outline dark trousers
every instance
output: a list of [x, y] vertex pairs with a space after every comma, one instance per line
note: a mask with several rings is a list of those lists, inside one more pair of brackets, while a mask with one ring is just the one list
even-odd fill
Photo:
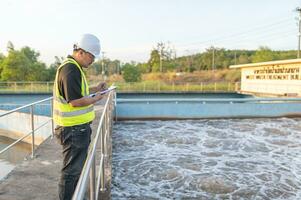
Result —
[[62, 152], [63, 156], [63, 165], [61, 171], [61, 175], [59, 183], [59, 200], [71, 200], [73, 194], [85, 161], [87, 156], [87, 152], [90, 142], [91, 135], [91, 131], [90, 124], [84, 124], [70, 127], [57, 126], [55, 130], [55, 134], [59, 142], [63, 148]]

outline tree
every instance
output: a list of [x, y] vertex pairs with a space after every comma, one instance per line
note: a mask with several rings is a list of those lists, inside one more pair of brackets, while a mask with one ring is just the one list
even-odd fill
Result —
[[7, 46], [7, 52], [14, 51], [14, 46], [12, 42], [10, 41], [8, 41]]
[[22, 53], [29, 59], [31, 63], [34, 63], [38, 62], [38, 58], [40, 55], [40, 53], [39, 52], [35, 52], [34, 50], [27, 46], [26, 46], [22, 48], [21, 47], [20, 53]]
[[239, 55], [237, 64], [245, 64], [250, 62], [248, 55], [244, 54], [240, 54], [242, 55]]
[[252, 56], [252, 62], [254, 63], [258, 62], [271, 61], [275, 59], [275, 55], [272, 50], [267, 47], [261, 46], [258, 51], [256, 51], [255, 55]]
[[49, 74], [44, 63], [37, 61], [40, 54], [29, 47], [23, 47], [19, 51], [14, 49], [13, 45], [10, 41], [8, 44], [8, 56], [3, 59], [1, 66], [2, 66], [1, 75], [1, 80], [6, 81], [44, 81], [49, 79]]
[[5, 58], [5, 56], [4, 55], [0, 53], [0, 81], [1, 79], [1, 75], [3, 67], [2, 63]]
[[55, 78], [56, 73], [57, 69], [63, 62], [65, 58], [64, 57], [60, 57], [56, 56], [54, 57], [55, 59], [54, 63], [50, 64], [50, 65], [47, 69], [46, 67], [45, 77], [45, 81], [53, 81]]
[[[172, 62], [172, 55], [175, 55], [175, 51], [170, 47], [169, 43], [166, 45], [165, 43], [161, 42], [156, 44], [158, 45], [151, 51], [150, 58], [148, 61], [149, 67], [149, 72], [167, 72], [170, 66], [170, 62]], [[175, 64], [172, 65], [175, 66]]]
[[158, 72], [160, 69], [160, 55], [158, 50], [154, 49], [155, 50], [152, 50], [149, 61], [148, 62], [149, 66], [149, 70], [150, 74], [152, 72]]
[[137, 66], [140, 72], [143, 73], [148, 73], [149, 71], [149, 65], [150, 67], [149, 63], [138, 63]]
[[6, 81], [25, 81], [30, 76], [30, 72], [29, 68], [30, 64], [31, 64], [29, 59], [22, 53], [21, 53], [18, 51], [10, 51], [7, 57], [3, 60], [2, 65], [2, 67], [1, 80]]
[[141, 81], [141, 73], [138, 67], [132, 64], [127, 63], [122, 67], [123, 77], [126, 82], [137, 82]]

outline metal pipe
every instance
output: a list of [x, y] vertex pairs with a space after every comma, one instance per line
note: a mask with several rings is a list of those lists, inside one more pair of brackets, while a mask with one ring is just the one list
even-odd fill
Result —
[[[17, 140], [5, 148], [0, 151], [0, 155], [9, 149], [16, 144], [21, 141], [25, 138], [32, 134], [32, 132], [29, 132], [29, 133]], [[45, 125], [49, 122], [51, 121], [49, 120], [47, 121], [35, 129], [36, 130], [37, 130]]]
[[21, 141], [25, 138], [32, 134], [31, 132], [21, 138], [17, 140], [2, 150], [0, 151], [0, 155], [9, 149], [16, 144]]
[[92, 164], [90, 172], [90, 200], [94, 200], [96, 199], [95, 186], [95, 171], [96, 167], [95, 156], [92, 161]]
[[32, 137], [32, 156], [30, 157], [34, 158], [35, 150], [35, 137], [34, 130], [35, 132], [34, 127], [34, 108], [33, 104], [30, 108], [31, 117], [31, 121]]
[[99, 191], [102, 192], [106, 191], [105, 184], [105, 177], [104, 162], [105, 164], [104, 160], [104, 156], [102, 153], [101, 157], [102, 155], [101, 159], [100, 168], [99, 175], [100, 173], [100, 184]]
[[117, 121], [118, 120], [117, 115], [117, 94], [118, 93], [114, 92], [114, 99], [115, 113], [115, 121]]
[[[103, 154], [100, 155], [99, 169], [97, 178], [96, 193], [96, 199], [98, 200], [99, 198], [99, 192], [103, 192], [105, 191], [105, 187], [103, 186], [101, 188], [101, 183], [103, 183], [104, 186], [104, 177], [105, 176], [103, 176], [101, 167], [103, 166], [104, 158]], [[102, 180], [103, 182], [101, 182]]]
[[51, 102], [51, 125], [52, 131], [51, 129], [52, 134], [52, 138], [54, 138], [54, 126], [53, 113], [53, 99], [49, 102]]

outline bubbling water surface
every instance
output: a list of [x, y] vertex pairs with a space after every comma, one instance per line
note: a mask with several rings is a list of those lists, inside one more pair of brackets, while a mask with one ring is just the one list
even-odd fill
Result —
[[135, 121], [119, 122], [115, 124], [113, 132], [113, 158], [112, 199], [234, 199], [301, 199], [301, 119], [280, 118], [278, 119], [231, 119], [209, 120], [161, 121]]

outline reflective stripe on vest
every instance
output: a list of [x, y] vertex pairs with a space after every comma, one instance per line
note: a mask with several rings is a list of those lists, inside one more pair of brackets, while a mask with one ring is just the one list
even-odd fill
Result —
[[90, 107], [86, 108], [88, 109], [79, 110], [68, 112], [62, 112], [58, 110], [54, 110], [54, 112], [53, 110], [54, 114], [64, 117], [71, 117], [80, 115], [85, 114], [94, 110], [92, 106]]
[[88, 83], [82, 70], [78, 63], [73, 59], [68, 58], [63, 64], [61, 64], [57, 70], [53, 91], [53, 118], [56, 124], [60, 125], [61, 126], [71, 126], [78, 125], [90, 122], [95, 118], [95, 114], [94, 112], [93, 105], [86, 106], [80, 107], [73, 107], [60, 95], [58, 87], [58, 75], [60, 70], [65, 64], [70, 63], [74, 64], [80, 71], [81, 75], [81, 92], [82, 96], [86, 96], [89, 95]]

